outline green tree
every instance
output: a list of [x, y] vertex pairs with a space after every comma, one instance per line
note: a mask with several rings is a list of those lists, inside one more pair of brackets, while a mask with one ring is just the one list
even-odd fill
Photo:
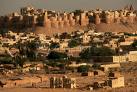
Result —
[[130, 45], [134, 48], [137, 48], [137, 40], [134, 40], [134, 42]]
[[60, 39], [70, 39], [71, 37], [71, 35], [66, 32], [65, 32], [60, 35]]
[[49, 48], [52, 49], [61, 47], [59, 45], [59, 43], [53, 42], [51, 43]]
[[40, 42], [41, 41], [35, 40], [34, 41], [28, 42], [27, 47], [26, 45], [27, 49], [27, 57], [31, 59], [35, 59], [33, 60], [37, 59], [37, 53], [38, 55], [37, 50], [39, 48]]
[[54, 51], [52, 51], [48, 54], [47, 58], [49, 59], [58, 60], [63, 60], [68, 58], [67, 54], [65, 53], [58, 52]]
[[5, 32], [6, 34], [8, 30], [3, 28], [0, 28], [0, 34], [3, 36], [5, 36]]
[[80, 39], [73, 39], [69, 41], [68, 46], [71, 48], [75, 47], [81, 44], [80, 41]]
[[17, 46], [19, 50], [19, 54], [20, 56], [29, 58], [30, 60], [33, 59], [33, 60], [37, 59], [37, 49], [39, 48], [40, 42], [37, 40], [32, 40], [34, 41], [29, 41], [24, 43], [18, 42]]
[[23, 67], [24, 64], [27, 59], [28, 58], [23, 57], [19, 55], [18, 55], [13, 58], [13, 62], [16, 67], [18, 66]]
[[100, 68], [100, 64], [94, 63], [96, 64], [93, 64], [92, 68], [95, 69], [99, 69]]
[[90, 47], [92, 48], [88, 48], [81, 51], [80, 56], [82, 59], [89, 59], [93, 57], [91, 56], [111, 56], [116, 54], [115, 51], [107, 47]]
[[88, 65], [83, 65], [79, 66], [77, 71], [81, 73], [84, 73], [89, 71], [90, 66]]

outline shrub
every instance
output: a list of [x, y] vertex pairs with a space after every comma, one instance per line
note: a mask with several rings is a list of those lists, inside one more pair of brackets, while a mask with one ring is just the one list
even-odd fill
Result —
[[90, 67], [89, 65], [81, 65], [83, 66], [79, 66], [77, 71], [81, 73], [86, 72], [88, 72]]

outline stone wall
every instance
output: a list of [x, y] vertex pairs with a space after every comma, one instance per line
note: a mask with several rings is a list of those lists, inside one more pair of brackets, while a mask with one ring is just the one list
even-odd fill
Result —
[[86, 26], [90, 24], [91, 23], [99, 24], [102, 23], [110, 24], [115, 23], [135, 23], [137, 17], [135, 12], [130, 10], [122, 9], [124, 10], [113, 10], [115, 11], [110, 10], [106, 10], [102, 11], [103, 10], [87, 11], [80, 11], [80, 13], [76, 14], [74, 12], [66, 13], [68, 12], [61, 13], [53, 11], [48, 11], [40, 9], [37, 10], [32, 7], [21, 8], [21, 12], [20, 14], [16, 13], [11, 14], [13, 15], [0, 17], [0, 26], [5, 28], [10, 27], [10, 28], [15, 27], [19, 25], [23, 28], [38, 26], [43, 26], [49, 29], [54, 28], [59, 29], [57, 28], [72, 27], [78, 25], [82, 26]]

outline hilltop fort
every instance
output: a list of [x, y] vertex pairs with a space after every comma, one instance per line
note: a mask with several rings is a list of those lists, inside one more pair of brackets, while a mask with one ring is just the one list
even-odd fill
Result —
[[[12, 29], [14, 32], [15, 28], [17, 30], [28, 29], [32, 31], [36, 31], [45, 33], [49, 31], [51, 33], [57, 31], [55, 32], [62, 31], [71, 31], [77, 28], [84, 28], [86, 27], [93, 26], [93, 25], [97, 27], [97, 30], [99, 27], [99, 30], [116, 31], [120, 30], [125, 31], [134, 31], [136, 30], [133, 30], [137, 28], [136, 21], [137, 23], [137, 11], [135, 10], [134, 9], [132, 5], [128, 6], [127, 6], [120, 10], [103, 10], [99, 9], [88, 11], [80, 10], [76, 10], [72, 12], [58, 12], [49, 10], [41, 9], [35, 9], [35, 8], [31, 6], [22, 8], [20, 9], [20, 13], [17, 13], [15, 12], [9, 15], [0, 17], [0, 28], [5, 28]], [[127, 26], [130, 25], [130, 27]], [[125, 27], [126, 25], [126, 29]], [[111, 29], [108, 29], [109, 28]]]

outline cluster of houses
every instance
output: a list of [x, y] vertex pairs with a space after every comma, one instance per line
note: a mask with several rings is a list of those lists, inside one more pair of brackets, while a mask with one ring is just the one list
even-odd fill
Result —
[[[99, 68], [94, 70], [95, 71], [84, 72], [83, 71], [79, 77], [79, 75], [71, 77], [66, 75], [57, 75], [59, 76], [53, 75], [49, 75], [51, 76], [45, 75], [27, 75], [29, 74], [12, 76], [2, 79], [0, 79], [0, 86], [4, 88], [24, 87], [38, 87], [55, 88], [69, 88], [71, 89], [80, 88], [78, 80], [81, 77], [88, 77], [91, 79], [87, 81], [89, 81], [90, 85], [84, 85], [86, 86], [84, 87], [89, 86], [90, 90], [102, 88], [116, 88], [125, 87], [125, 83], [124, 76], [121, 75], [120, 72], [116, 71], [110, 71], [110, 69], [120, 69], [120, 67], [121, 67], [119, 63], [109, 63], [105, 64], [100, 64]], [[93, 79], [96, 78], [98, 79]], [[71, 65], [70, 67], [72, 67]]]
[[23, 87], [37, 87], [39, 83], [45, 82], [49, 79], [47, 77], [42, 75], [38, 76], [29, 76], [19, 75], [17, 76], [12, 76], [8, 78], [2, 79], [0, 79], [0, 86], [4, 88], [8, 88]]
[[86, 26], [90, 24], [91, 23], [97, 24], [104, 23], [110, 24], [111, 23], [134, 23], [137, 19], [136, 14], [137, 16], [137, 14], [132, 5], [130, 6], [126, 6], [124, 9], [120, 10], [104, 10], [98, 9], [89, 11], [77, 10], [73, 12], [67, 13], [68, 12], [63, 12], [63, 13], [42, 9], [35, 9], [35, 8], [31, 6], [22, 8], [20, 9], [20, 13], [16, 13], [16, 12], [12, 14], [5, 16], [1, 16], [0, 19], [0, 27], [3, 28], [17, 28], [15, 29], [21, 28], [19, 29], [25, 28], [32, 27], [30, 28], [37, 26], [43, 26], [47, 28], [47, 29], [54, 28], [58, 29], [56, 28], [72, 27], [77, 25]]
[[97, 32], [94, 30], [80, 30], [70, 33], [61, 33], [56, 34], [53, 36], [47, 36], [43, 34], [35, 34], [30, 32], [28, 33], [17, 33], [10, 31], [3, 36], [0, 37], [0, 40], [1, 50], [2, 48], [1, 53], [5, 51], [5, 48], [9, 53], [9, 48], [12, 54], [18, 51], [18, 48], [15, 47], [15, 45], [29, 41], [30, 42], [35, 40], [40, 42], [38, 49], [39, 53], [48, 53], [51, 49], [60, 52], [64, 52], [68, 54], [70, 56], [79, 57], [79, 54], [83, 49], [91, 47], [91, 46], [102, 47], [104, 46], [110, 48], [114, 50], [119, 53], [117, 55], [113, 56], [94, 57], [94, 60], [98, 59], [99, 60], [111, 62], [119, 62], [132, 61], [136, 61], [137, 57], [136, 56], [137, 52], [131, 48], [132, 43], [137, 39], [136, 37], [136, 33], [130, 33], [106, 32]]
[[[105, 63], [100, 65], [99, 70], [97, 70], [81, 73], [81, 77], [85, 77], [86, 76], [96, 78], [94, 77], [102, 76], [106, 76], [105, 80], [98, 81], [94, 81], [94, 82], [91, 87], [90, 85], [90, 90], [94, 89], [110, 87], [113, 88], [123, 87], [125, 86], [124, 77], [118, 72], [110, 72], [111, 69], [117, 69], [121, 68], [120, 63], [132, 61], [130, 62], [136, 62], [137, 58], [137, 52], [132, 50], [133, 49], [130, 50], [129, 48], [136, 38], [136, 34], [124, 33], [104, 32], [106, 33], [100, 32], [96, 32], [93, 30], [83, 31], [85, 30], [79, 30], [81, 31], [76, 31], [70, 34], [67, 33], [57, 34], [53, 36], [52, 37], [41, 34], [27, 33], [15, 33], [10, 31], [3, 36], [1, 36], [1, 54], [7, 52], [11, 57], [15, 55], [12, 53], [19, 52], [18, 48], [11, 47], [13, 46], [19, 42], [23, 43], [27, 41], [39, 40], [41, 44], [38, 48], [39, 53], [47, 53], [52, 50], [60, 52], [65, 52], [69, 55], [71, 55], [77, 57], [79, 56], [79, 54], [83, 49], [88, 48], [91, 46], [95, 46], [100, 47], [105, 46], [110, 48], [114, 50], [118, 49], [120, 53], [118, 55], [112, 56], [104, 56], [94, 57], [93, 60], [97, 59], [102, 61], [103, 62], [108, 62], [110, 63]], [[47, 87], [54, 88], [77, 88], [78, 83], [77, 81], [77, 77], [56, 77], [50, 77], [42, 79], [42, 77], [34, 77], [36, 78], [31, 77], [31, 78], [27, 77], [14, 79], [8, 79], [6, 83], [3, 83], [3, 81], [0, 82], [3, 88], [4, 87], [22, 87], [27, 85], [35, 87], [40, 83], [41, 84], [44, 79], [47, 82], [48, 79], [50, 85]], [[45, 68], [44, 67], [45, 65], [41, 62], [25, 62], [21, 70], [22, 73], [27, 73], [33, 71], [40, 71]], [[78, 63], [72, 62], [72, 63], [68, 65], [68, 67], [73, 68], [77, 68], [84, 65], [84, 66], [88, 66], [92, 67], [94, 63]], [[71, 40], [80, 40], [80, 44], [76, 45], [78, 46], [70, 47], [68, 45]], [[50, 45], [54, 43], [58, 43], [59, 47], [57, 47], [50, 49]], [[14, 72], [18, 69], [11, 69], [13, 70], [8, 69], [10, 70], [10, 74], [14, 74]], [[8, 64], [4, 64], [0, 66], [3, 67], [3, 68]], [[4, 39], [8, 39], [7, 41], [3, 41]], [[12, 40], [13, 41], [15, 42], [13, 44]], [[4, 45], [7, 44], [9, 45]], [[129, 49], [125, 49], [126, 48], [127, 48]]]
[[103, 88], [116, 88], [125, 87], [125, 80], [124, 76], [119, 73], [121, 72], [116, 71], [112, 71], [112, 69], [120, 69], [120, 67], [121, 67], [119, 63], [108, 63], [104, 64], [100, 64], [100, 66], [98, 67], [99, 68], [88, 72], [84, 72], [80, 74], [82, 75], [80, 76], [87, 77], [85, 76], [93, 78], [89, 80], [93, 80], [91, 85], [91, 81], [89, 87], [88, 89], [91, 90]]
[[[93, 85], [89, 87], [91, 88], [89, 89], [103, 88], [110, 87], [112, 88], [125, 87], [124, 78], [119, 72], [110, 72], [111, 69], [119, 69], [120, 67], [120, 63], [132, 61], [130, 62], [136, 62], [137, 58], [137, 51], [133, 51], [133, 49], [130, 49], [131, 45], [136, 39], [136, 33], [131, 33], [133, 34], [127, 33], [106, 32], [96, 32], [93, 30], [83, 31], [85, 30], [80, 30], [71, 33], [67, 33], [57, 34], [53, 36], [52, 37], [41, 34], [27, 33], [15, 33], [10, 31], [3, 36], [1, 36], [1, 54], [7, 52], [10, 56], [14, 56], [13, 52], [14, 53], [19, 51], [18, 48], [11, 47], [13, 46], [19, 42], [23, 43], [27, 41], [39, 40], [40, 41], [40, 45], [38, 48], [39, 53], [47, 53], [52, 50], [60, 52], [65, 52], [69, 55], [77, 57], [79, 57], [79, 54], [83, 49], [88, 48], [91, 46], [101, 47], [104, 46], [108, 47], [114, 50], [118, 49], [119, 53], [118, 55], [112, 56], [102, 56], [94, 57], [93, 60], [100, 60], [103, 62], [109, 62], [111, 63], [107, 63], [101, 64], [99, 70], [91, 71], [82, 73], [81, 76], [83, 77], [87, 76], [95, 78], [95, 77], [100, 76], [106, 76], [108, 77], [104, 80], [98, 81], [94, 81]], [[47, 78], [46, 81], [48, 80], [50, 84], [49, 88], [77, 88], [77, 78], [65, 77], [50, 77], [52, 78]], [[23, 87], [21, 86], [28, 84], [26, 85], [36, 86], [36, 84], [43, 83], [41, 78], [38, 77], [34, 78], [28, 79], [28, 77], [23, 77], [25, 78], [10, 79], [5, 83], [1, 82], [2, 87]], [[45, 65], [41, 62], [25, 62], [21, 70], [24, 73], [34, 71], [40, 71], [45, 68], [44, 67]], [[87, 66], [91, 66], [92, 68], [93, 64], [91, 63], [78, 63], [72, 62], [72, 63], [68, 65], [68, 67], [75, 68], [77, 68], [84, 65]], [[73, 47], [69, 47], [69, 44], [71, 40], [80, 40], [80, 44], [77, 44], [79, 45]], [[59, 46], [51, 49], [50, 45], [54, 43], [58, 43]], [[10, 72], [11, 74], [15, 74], [13, 73], [16, 69], [13, 69], [13, 71], [11, 69]], [[0, 67], [3, 67], [7, 65], [7, 64], [4, 65]], [[6, 42], [2, 40], [7, 39]], [[35, 80], [38, 79], [38, 81], [32, 81]], [[9, 44], [7, 45], [4, 44]]]
[[108, 75], [108, 79], [107, 80], [99, 81], [94, 82], [93, 87], [95, 89], [100, 88], [104, 88], [108, 86], [108, 87], [115, 88], [124, 87], [125, 86], [124, 77], [122, 76], [118, 73], [109, 73]]

